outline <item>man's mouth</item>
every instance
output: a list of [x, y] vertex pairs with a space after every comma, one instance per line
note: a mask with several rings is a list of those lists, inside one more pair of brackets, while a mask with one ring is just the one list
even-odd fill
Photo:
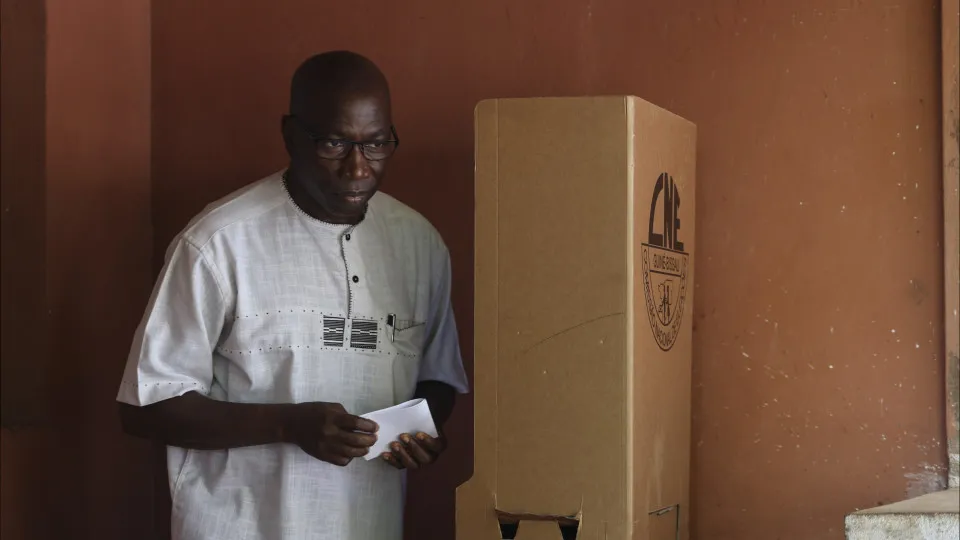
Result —
[[339, 193], [339, 196], [345, 200], [352, 203], [358, 203], [362, 201], [369, 196], [370, 191], [344, 191]]

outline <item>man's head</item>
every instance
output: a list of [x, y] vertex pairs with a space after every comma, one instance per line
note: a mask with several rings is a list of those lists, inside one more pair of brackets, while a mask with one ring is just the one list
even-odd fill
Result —
[[290, 162], [288, 180], [299, 204], [316, 217], [332, 223], [357, 223], [362, 218], [369, 200], [377, 190], [384, 175], [386, 163], [398, 143], [392, 124], [389, 88], [384, 74], [371, 61], [357, 54], [344, 51], [335, 51], [314, 56], [307, 60], [296, 70], [291, 83], [290, 114], [284, 117], [282, 131]]

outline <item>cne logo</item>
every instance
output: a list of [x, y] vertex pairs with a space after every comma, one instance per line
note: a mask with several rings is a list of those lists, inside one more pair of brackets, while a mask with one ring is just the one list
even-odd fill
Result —
[[[672, 177], [667, 173], [661, 173], [656, 182], [651, 201], [647, 243], [641, 243], [642, 271], [646, 308], [655, 340], [662, 351], [669, 351], [675, 343], [681, 326], [684, 308], [689, 257], [679, 236], [681, 222], [679, 218], [680, 194]], [[658, 209], [662, 219], [657, 223]]]

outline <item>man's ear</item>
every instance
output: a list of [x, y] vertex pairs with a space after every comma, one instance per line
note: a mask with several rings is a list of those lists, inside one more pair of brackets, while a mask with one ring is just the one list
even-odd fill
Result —
[[289, 156], [292, 158], [296, 153], [296, 135], [294, 129], [294, 123], [291, 115], [283, 115], [281, 118], [281, 132], [285, 147]]
[[285, 140], [291, 137], [292, 134], [291, 129], [293, 126], [293, 118], [290, 114], [286, 114], [281, 117], [281, 133]]

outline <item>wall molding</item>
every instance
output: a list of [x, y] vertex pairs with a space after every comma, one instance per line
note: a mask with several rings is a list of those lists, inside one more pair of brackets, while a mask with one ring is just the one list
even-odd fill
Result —
[[942, 22], [941, 40], [942, 50], [942, 130], [944, 225], [944, 302], [946, 405], [946, 431], [949, 462], [949, 486], [956, 489], [960, 475], [960, 197], [960, 119], [960, 91], [958, 87], [958, 58], [960, 46], [960, 0], [942, 0], [941, 18]]

